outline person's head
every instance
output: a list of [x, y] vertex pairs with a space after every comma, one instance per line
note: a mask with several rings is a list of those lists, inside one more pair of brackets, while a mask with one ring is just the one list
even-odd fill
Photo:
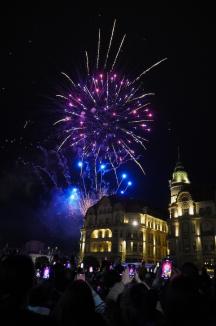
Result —
[[25, 300], [29, 291], [34, 284], [35, 278], [35, 272], [33, 262], [29, 256], [19, 255], [14, 255], [12, 256], [6, 256], [1, 259], [0, 264], [0, 296], [2, 297], [13, 298], [13, 302], [22, 304]]
[[185, 262], [187, 263], [184, 263], [181, 269], [181, 271], [182, 275], [190, 279], [191, 286], [192, 284], [194, 288], [198, 289], [199, 285], [199, 273], [198, 269], [194, 264], [190, 262]]
[[145, 280], [145, 276], [147, 272], [147, 268], [146, 270], [145, 266], [141, 266], [141, 268], [139, 268], [138, 273], [140, 280], [143, 281]]
[[197, 278], [199, 274], [198, 269], [194, 264], [190, 262], [187, 262], [182, 265], [181, 271], [183, 275], [191, 278]]
[[153, 313], [154, 308], [152, 304], [152, 301], [149, 295], [149, 292], [144, 284], [140, 283], [132, 283], [125, 289], [120, 298], [120, 307], [122, 319], [124, 325], [139, 325], [143, 323], [148, 320], [150, 320]]
[[94, 303], [92, 294], [90, 289], [86, 282], [80, 280], [76, 280], [68, 287], [62, 296], [57, 307], [57, 318], [61, 325], [65, 325], [76, 323], [80, 323], [86, 319], [94, 314]]
[[106, 272], [103, 274], [103, 282], [105, 287], [110, 288], [116, 283], [121, 281], [121, 277], [119, 273], [117, 273], [119, 272], [115, 270], [111, 270]]
[[192, 278], [181, 274], [171, 280], [165, 290], [163, 303], [163, 308], [168, 321], [168, 325], [183, 325], [198, 319], [200, 304], [200, 298], [198, 290], [194, 286], [193, 282], [191, 282]]

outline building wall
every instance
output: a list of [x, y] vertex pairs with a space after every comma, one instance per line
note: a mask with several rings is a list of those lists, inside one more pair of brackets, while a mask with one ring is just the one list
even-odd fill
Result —
[[126, 212], [120, 203], [112, 204], [108, 197], [104, 197], [99, 203], [88, 210], [85, 221], [84, 226], [81, 230], [80, 251], [80, 259], [83, 260], [84, 256], [95, 256], [100, 262], [104, 259], [109, 259], [113, 261], [130, 262], [140, 261], [151, 262], [153, 263], [159, 261], [167, 255], [167, 239], [168, 227], [166, 221], [160, 219], [148, 214], [149, 213]]

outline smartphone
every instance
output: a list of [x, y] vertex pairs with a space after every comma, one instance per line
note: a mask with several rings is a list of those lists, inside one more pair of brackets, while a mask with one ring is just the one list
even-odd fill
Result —
[[39, 269], [37, 269], [36, 272], [36, 277], [39, 278], [40, 278], [41, 274]]
[[169, 279], [171, 277], [172, 267], [172, 262], [170, 260], [166, 259], [166, 260], [162, 262], [162, 270], [161, 277], [165, 279]]
[[47, 265], [44, 269], [43, 275], [43, 279], [49, 279], [50, 275], [50, 269]]
[[135, 267], [133, 266], [129, 266], [129, 275], [130, 277], [134, 277], [135, 273]]
[[89, 268], [89, 272], [92, 273], [93, 271], [93, 267], [91, 265]]
[[66, 262], [65, 267], [68, 269], [72, 268], [71, 267], [71, 263], [70, 262]]

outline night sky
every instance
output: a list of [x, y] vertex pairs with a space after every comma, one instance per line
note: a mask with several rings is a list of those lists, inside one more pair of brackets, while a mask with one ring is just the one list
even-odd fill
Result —
[[129, 196], [136, 198], [139, 197], [155, 208], [165, 211], [169, 200], [168, 181], [177, 160], [177, 147], [180, 146], [181, 158], [192, 182], [196, 186], [205, 190], [214, 187], [216, 182], [215, 174], [214, 111], [215, 106], [213, 69], [214, 63], [215, 39], [214, 32], [216, 28], [215, 23], [209, 15], [200, 10], [187, 15], [184, 11], [148, 11], [140, 7], [108, 9], [60, 6], [56, 8], [41, 8], [2, 8], [0, 15], [1, 50], [0, 55], [0, 107], [1, 111], [0, 142], [1, 157], [0, 166], [0, 201], [3, 208], [0, 224], [4, 233], [0, 237], [1, 244], [12, 239], [17, 243], [34, 238], [45, 240], [47, 233], [47, 225], [40, 224], [35, 217], [31, 217], [32, 210], [37, 208], [37, 199], [30, 194], [20, 194], [20, 189], [31, 181], [23, 178], [19, 171], [15, 170], [14, 164], [19, 156], [29, 156], [29, 145], [33, 154], [34, 143], [41, 142], [55, 132], [52, 126], [57, 105], [53, 100], [55, 94], [64, 87], [64, 81], [60, 74], [61, 70], [67, 72], [70, 76], [82, 74], [84, 70], [84, 50], [88, 49], [91, 61], [95, 58], [98, 28], [102, 28], [104, 47], [108, 42], [114, 18], [117, 18], [116, 43], [125, 32], [128, 39], [120, 57], [118, 68], [123, 71], [127, 70], [132, 75], [164, 57], [169, 59], [147, 74], [143, 80], [145, 88], [156, 93], [152, 103], [155, 119], [144, 156], [144, 168], [147, 176], [141, 176], [136, 169], [132, 170], [134, 187]]

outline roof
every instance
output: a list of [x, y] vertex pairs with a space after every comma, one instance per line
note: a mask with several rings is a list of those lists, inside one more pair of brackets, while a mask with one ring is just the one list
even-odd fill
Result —
[[181, 171], [185, 171], [183, 164], [182, 164], [179, 160], [176, 164], [174, 171], [174, 172]]
[[154, 209], [150, 208], [147, 204], [147, 203], [142, 200], [125, 197], [113, 195], [111, 196], [105, 196], [94, 205], [91, 207], [94, 207], [96, 210], [100, 204], [100, 203], [104, 198], [108, 198], [112, 206], [113, 206], [116, 204], [121, 204], [122, 206], [125, 210], [125, 212], [132, 213], [145, 213], [153, 216], [157, 218], [163, 219], [164, 218], [164, 214], [161, 213]]

